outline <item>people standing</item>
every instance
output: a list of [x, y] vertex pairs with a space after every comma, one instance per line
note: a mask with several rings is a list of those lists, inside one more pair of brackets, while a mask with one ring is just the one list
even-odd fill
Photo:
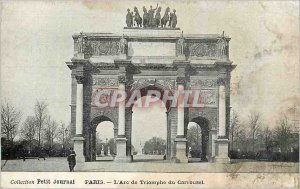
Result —
[[76, 154], [74, 150], [73, 149], [72, 147], [70, 150], [71, 151], [67, 158], [68, 164], [69, 164], [69, 168], [70, 172], [73, 172], [74, 170], [74, 168], [76, 164]]

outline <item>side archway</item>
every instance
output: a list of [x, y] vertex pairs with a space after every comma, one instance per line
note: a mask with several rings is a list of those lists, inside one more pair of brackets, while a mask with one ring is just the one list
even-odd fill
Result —
[[[209, 150], [209, 121], [205, 118], [199, 116], [194, 118], [189, 122], [188, 131], [188, 137], [195, 137], [195, 144], [197, 145], [191, 144], [193, 142], [190, 142], [189, 147], [189, 153], [193, 153], [188, 155], [197, 158], [201, 158], [201, 161], [208, 161], [209, 155], [210, 155]], [[201, 144], [199, 144], [198, 140], [202, 141], [201, 142]], [[188, 141], [193, 141], [189, 138], [188, 138]], [[193, 148], [193, 149], [190, 148], [194, 147]], [[190, 151], [193, 150], [192, 152]]]
[[[103, 115], [95, 117], [92, 121], [91, 120], [89, 132], [90, 130], [90, 151], [91, 161], [96, 161], [98, 156], [109, 156], [107, 155], [114, 156], [115, 154], [115, 148], [116, 150], [115, 140], [117, 136], [117, 124], [108, 117]], [[106, 129], [111, 129], [111, 131], [108, 131], [100, 130], [104, 128], [101, 128], [102, 124], [106, 125]], [[110, 137], [103, 137], [102, 135], [107, 132], [111, 132]], [[103, 139], [99, 140], [101, 135]], [[112, 125], [108, 127], [107, 126], [107, 125]]]

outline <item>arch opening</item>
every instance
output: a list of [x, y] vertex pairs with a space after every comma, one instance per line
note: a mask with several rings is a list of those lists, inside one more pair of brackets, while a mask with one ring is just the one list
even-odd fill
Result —
[[[134, 100], [141, 100], [143, 104], [150, 98], [156, 101], [148, 107], [139, 107], [133, 104], [132, 111], [132, 135], [131, 133], [132, 141], [132, 146], [131, 153], [133, 161], [161, 161], [166, 159], [167, 139], [167, 117], [166, 112], [168, 108], [168, 104], [162, 107], [162, 96], [163, 90], [155, 86], [151, 86], [140, 89], [141, 94], [141, 98]], [[147, 92], [149, 90], [157, 90], [161, 95], [159, 99], [155, 96], [149, 96]]]
[[208, 161], [209, 141], [209, 123], [207, 119], [200, 117], [198, 117], [191, 120], [188, 125], [187, 136], [188, 153], [189, 161], [194, 162], [200, 162], [198, 161], [204, 162]]
[[91, 160], [94, 161], [104, 161], [113, 160], [116, 153], [116, 147], [115, 138], [116, 136], [115, 127], [114, 123], [107, 117], [105, 116], [101, 116], [96, 118], [91, 122], [90, 134], [91, 138]]

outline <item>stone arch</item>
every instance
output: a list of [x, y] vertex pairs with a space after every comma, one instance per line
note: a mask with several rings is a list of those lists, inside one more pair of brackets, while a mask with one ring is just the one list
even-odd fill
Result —
[[[137, 90], [141, 92], [141, 98], [147, 96], [147, 91], [150, 90], [156, 90], [160, 92], [161, 94], [160, 101], [165, 104], [165, 108], [163, 108], [167, 111], [165, 113], [167, 112], [170, 107], [170, 104], [162, 102], [163, 92], [166, 90], [170, 91], [169, 88], [159, 83], [155, 83], [155, 84], [148, 80], [143, 82], [137, 84], [137, 85], [131, 87], [130, 92], [132, 92], [135, 90]], [[168, 136], [168, 121], [166, 121], [166, 125], [165, 125], [167, 137], [166, 135], [166, 145], [168, 145], [168, 140], [171, 140], [171, 138], [172, 137]], [[129, 137], [127, 136], [128, 141], [132, 142], [131, 141], [132, 137], [133, 139], [133, 135], [131, 131], [130, 130], [130, 135]], [[133, 113], [132, 109], [131, 108], [131, 113]], [[166, 156], [170, 156], [168, 153]], [[167, 113], [166, 116], [168, 116]], [[136, 98], [135, 101], [137, 100]], [[172, 94], [173, 96], [173, 93]], [[131, 120], [132, 122], [132, 119]], [[131, 125], [132, 127], [132, 124]]]
[[[149, 90], [155, 90], [160, 91], [161, 95], [160, 100], [162, 100], [164, 92], [167, 91], [169, 96], [174, 95], [175, 92], [174, 92], [173, 88], [169, 86], [164, 83], [165, 80], [158, 80], [154, 79], [150, 80], [142, 79], [134, 82], [131, 86], [129, 94], [131, 94], [135, 91], [140, 91], [141, 93], [141, 97], [146, 96], [145, 92], [146, 92]], [[170, 101], [166, 101], [168, 102], [164, 103], [167, 110], [168, 111], [170, 107], [171, 103]]]
[[[114, 127], [113, 125], [114, 135], [113, 133], [115, 140], [117, 137], [117, 126], [118, 128], [117, 121], [114, 119], [112, 119], [111, 114], [98, 114], [98, 117], [95, 113], [92, 118], [90, 124], [89, 132], [90, 138], [90, 153], [91, 161], [95, 161], [96, 159], [96, 132], [97, 126], [101, 123], [105, 121], [109, 121], [109, 122], [113, 123]], [[115, 148], [116, 150], [116, 145]]]
[[201, 153], [201, 161], [206, 161], [208, 160], [207, 156], [209, 156], [209, 150], [210, 144], [209, 146], [210, 136], [209, 134], [210, 130], [210, 126], [209, 120], [204, 117], [198, 116], [191, 119], [190, 122], [193, 122], [197, 124], [201, 129], [201, 142], [202, 146]]

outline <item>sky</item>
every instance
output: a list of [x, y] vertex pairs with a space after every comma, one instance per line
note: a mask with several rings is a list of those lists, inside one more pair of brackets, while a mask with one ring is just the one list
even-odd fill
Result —
[[[1, 102], [10, 102], [23, 112], [23, 120], [29, 115], [33, 114], [34, 105], [36, 100], [46, 100], [48, 104], [48, 112], [55, 120], [70, 123], [71, 72], [64, 62], [69, 61], [73, 55], [73, 45], [72, 34], [80, 32], [104, 32], [121, 33], [125, 23], [126, 9], [137, 6], [141, 12], [143, 6], [155, 6], [157, 2], [163, 11], [167, 6], [177, 9], [178, 25], [184, 33], [193, 34], [220, 34], [224, 30], [226, 35], [231, 36], [230, 47], [230, 58], [237, 67], [232, 73], [231, 108], [239, 114], [241, 121], [246, 122], [250, 111], [260, 112], [266, 125], [274, 126], [278, 118], [284, 113], [289, 114], [289, 119], [294, 118], [292, 109], [295, 105], [299, 113], [299, 1], [293, 1], [183, 1], [110, 1], [106, 0], [100, 1], [3, 1], [1, 15]], [[165, 110], [146, 112], [138, 111], [134, 112], [134, 128], [142, 125], [143, 129], [133, 134], [138, 136], [143, 131], [149, 132], [153, 131], [153, 120], [157, 126], [155, 130], [164, 129]]]

